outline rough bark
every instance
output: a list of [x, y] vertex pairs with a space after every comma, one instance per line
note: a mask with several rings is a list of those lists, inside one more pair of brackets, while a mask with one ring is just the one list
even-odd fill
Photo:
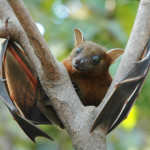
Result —
[[[11, 38], [21, 45], [34, 67], [38, 75], [44, 89], [47, 94], [51, 100], [50, 103], [54, 108], [62, 121], [72, 140], [74, 146], [76, 150], [106, 150], [106, 142], [105, 127], [98, 127], [90, 134], [90, 128], [95, 118], [100, 112], [107, 102], [105, 98], [98, 108], [92, 107], [84, 107], [81, 103], [73, 88], [68, 75], [63, 65], [54, 59], [43, 38], [36, 27], [33, 20], [24, 5], [21, 0], [4, 0], [0, 0], [0, 18], [4, 22], [7, 17], [9, 17], [9, 28], [8, 28]], [[126, 72], [130, 68], [132, 63], [136, 61], [140, 56], [150, 34], [150, 0], [143, 0], [140, 4], [138, 12], [134, 26], [121, 63], [118, 69], [117, 73], [109, 91], [110, 91], [113, 87], [115, 82], [119, 80]], [[0, 37], [5, 37], [4, 27], [0, 27]], [[106, 96], [107, 97], [109, 96], [109, 92]], [[10, 3], [8, 5], [7, 1]]]
[[96, 111], [100, 113], [106, 104], [109, 96], [116, 84], [119, 80], [123, 78], [125, 74], [129, 71], [132, 66], [133, 63], [139, 60], [140, 57], [143, 52], [143, 48], [144, 49], [149, 37], [150, 37], [150, 0], [141, 0], [139, 6], [137, 14], [129, 39], [120, 63], [114, 78], [112, 83], [102, 102]]
[[[48, 49], [44, 41], [39, 33], [32, 34], [32, 30], [38, 33], [36, 26], [35, 26], [31, 17], [25, 8], [22, 2], [18, 0], [13, 1], [9, 1], [12, 7], [8, 4], [6, 0], [0, 0], [0, 17], [4, 22], [7, 17], [9, 17], [9, 25], [8, 30], [10, 34], [11, 38], [13, 38], [16, 42], [20, 44], [29, 58], [34, 67], [35, 67], [43, 87], [51, 100], [50, 102], [56, 111], [58, 115], [64, 124], [66, 129], [68, 132], [73, 142], [75, 149], [99, 149], [106, 150], [105, 135], [102, 129], [95, 130], [93, 133], [90, 133], [90, 127], [93, 121], [94, 115], [93, 111], [95, 107], [84, 107], [81, 103], [73, 88], [69, 77], [67, 72], [63, 65], [55, 60]], [[51, 61], [55, 64], [53, 69], [58, 69], [60, 77], [56, 78], [49, 78], [53, 74], [48, 70], [52, 65]], [[25, 20], [29, 24], [23, 25], [24, 16], [25, 14], [26, 18]], [[4, 31], [1, 31], [0, 37], [4, 37]], [[42, 49], [36, 49], [38, 45]], [[11, 8], [12, 8], [13, 8], [16, 15], [14, 14]], [[40, 57], [41, 52], [44, 57]], [[33, 27], [26, 29], [27, 26]], [[16, 11], [19, 11], [18, 16]], [[17, 20], [16, 16], [19, 18]], [[21, 10], [18, 9], [21, 7]]]

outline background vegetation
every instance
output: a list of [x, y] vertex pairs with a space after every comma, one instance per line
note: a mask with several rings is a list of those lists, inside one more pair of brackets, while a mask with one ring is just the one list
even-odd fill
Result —
[[[38, 26], [49, 46], [52, 52], [57, 59], [61, 61], [68, 56], [74, 45], [74, 41], [73, 28], [80, 28], [84, 34], [85, 40], [91, 40], [104, 46], [109, 50], [116, 47], [124, 49], [127, 43], [134, 21], [137, 11], [138, 5], [138, 1], [132, 0], [31, 0], [24, 0], [25, 5], [26, 5]], [[140, 95], [137, 100], [128, 118], [118, 127], [111, 133], [107, 137], [107, 144], [108, 150], [146, 150], [150, 149], [150, 113], [149, 109], [150, 105], [150, 100], [149, 83], [150, 81], [149, 74]], [[0, 102], [0, 150], [69, 150], [73, 150], [72, 144], [67, 132], [56, 127], [52, 126], [41, 126], [42, 129], [55, 138], [55, 142], [52, 142], [46, 139], [42, 138], [37, 138], [37, 144], [35, 144], [30, 141], [12, 118], [12, 117], [2, 102]], [[114, 76], [119, 62], [118, 60], [110, 69], [112, 75]]]

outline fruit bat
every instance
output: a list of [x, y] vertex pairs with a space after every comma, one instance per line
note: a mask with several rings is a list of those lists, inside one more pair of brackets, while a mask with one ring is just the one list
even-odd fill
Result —
[[149, 39], [146, 50], [144, 50], [144, 55], [142, 59], [137, 62], [135, 62], [132, 66], [130, 70], [116, 85], [112, 92], [108, 98], [108, 100], [102, 111], [98, 115], [94, 121], [94, 122], [91, 128], [91, 132], [99, 125], [100, 125], [104, 124], [108, 126], [108, 130], [107, 133], [111, 132], [114, 128], [120, 124], [128, 115], [128, 114], [134, 103], [139, 93], [147, 74], [149, 70], [150, 64], [150, 39]]
[[27, 57], [20, 47], [14, 42], [8, 38], [9, 39], [6, 39], [2, 45], [2, 48], [0, 58], [0, 98], [5, 104], [11, 113], [13, 117], [22, 129], [30, 139], [34, 142], [35, 142], [35, 137], [40, 136], [42, 136], [50, 139], [53, 140], [50, 136], [45, 133], [36, 126], [38, 124], [50, 124], [54, 123], [58, 125], [62, 128], [65, 128], [56, 114], [53, 108], [50, 104], [46, 104], [50, 101], [41, 86], [36, 73], [35, 72], [32, 66], [31, 66]]

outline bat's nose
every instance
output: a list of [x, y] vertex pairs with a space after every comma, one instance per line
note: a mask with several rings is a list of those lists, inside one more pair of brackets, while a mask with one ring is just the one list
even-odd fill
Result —
[[81, 59], [80, 62], [81, 65], [85, 64], [86, 61], [83, 59]]
[[86, 61], [84, 60], [86, 59], [77, 59], [75, 62], [76, 67], [77, 66], [82, 65], [84, 65]]

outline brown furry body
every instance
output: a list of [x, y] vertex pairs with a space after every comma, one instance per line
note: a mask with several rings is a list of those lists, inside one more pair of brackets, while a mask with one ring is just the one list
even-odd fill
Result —
[[79, 89], [77, 92], [77, 93], [80, 98], [80, 99], [85, 106], [92, 105], [98, 106], [100, 102], [101, 102], [105, 95], [111, 83], [112, 79], [109, 73], [108, 72], [104, 72], [99, 74], [81, 72], [77, 70], [76, 71], [72, 65], [72, 60], [68, 59], [64, 60], [63, 63], [65, 66], [70, 76], [71, 80], [71, 81], [75, 82]]
[[77, 93], [83, 105], [87, 106], [91, 105], [98, 106], [104, 97], [112, 81], [111, 75], [109, 73], [109, 67], [123, 52], [123, 51], [119, 49], [115, 49], [108, 52], [106, 52], [105, 48], [93, 42], [89, 41], [85, 41], [81, 32], [79, 29], [75, 29], [75, 47], [69, 57], [64, 60], [63, 63], [66, 68], [68, 72], [72, 82], [76, 84], [74, 85], [77, 86]]

